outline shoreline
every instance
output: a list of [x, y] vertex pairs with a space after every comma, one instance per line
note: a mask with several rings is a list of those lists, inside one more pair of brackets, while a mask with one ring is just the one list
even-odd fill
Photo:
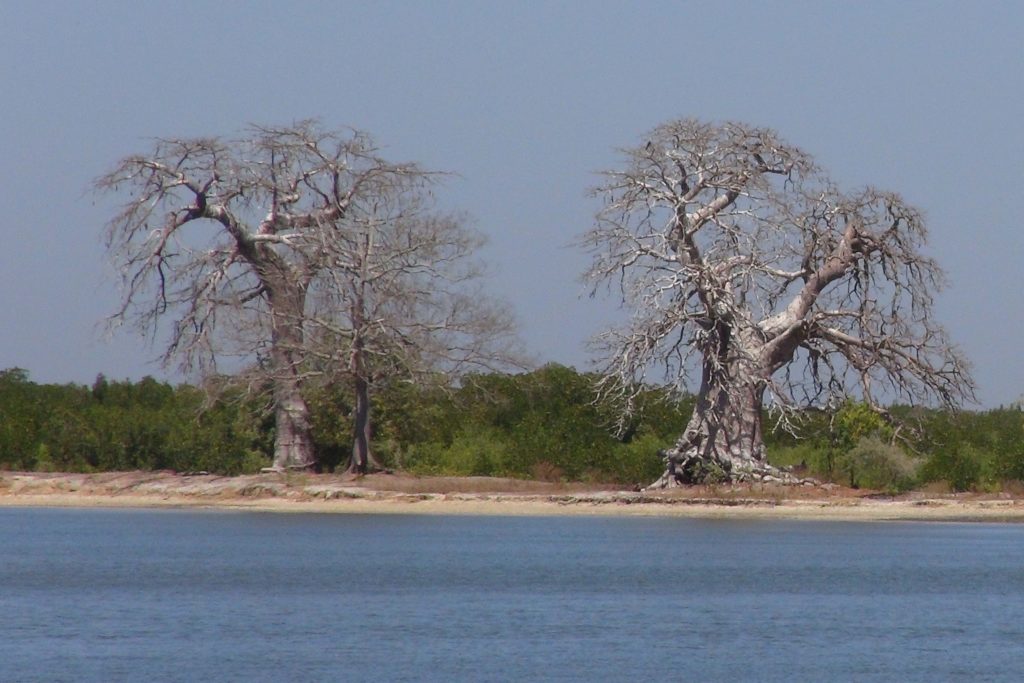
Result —
[[534, 516], [676, 517], [710, 519], [764, 520], [984, 522], [1024, 522], [1024, 499], [996, 495], [911, 493], [896, 497], [878, 497], [833, 486], [809, 487], [754, 486], [698, 487], [662, 492], [637, 492], [595, 487], [481, 478], [414, 477], [409, 475], [375, 475], [355, 479], [338, 475], [250, 475], [227, 477], [205, 474], [185, 475], [168, 472], [133, 472], [90, 474], [64, 474], [0, 472], [0, 508], [189, 509], [285, 513]]

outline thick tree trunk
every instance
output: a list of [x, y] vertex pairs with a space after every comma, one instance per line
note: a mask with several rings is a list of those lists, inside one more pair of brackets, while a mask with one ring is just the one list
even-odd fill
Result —
[[285, 380], [277, 379], [275, 383], [274, 395], [276, 428], [275, 435], [273, 468], [278, 471], [311, 469], [316, 466], [316, 461], [309, 421], [309, 409], [299, 389], [298, 383], [293, 380]]
[[272, 345], [271, 354], [274, 407], [276, 424], [273, 469], [278, 471], [312, 469], [317, 465], [311, 432], [308, 406], [301, 392], [301, 364], [304, 336], [301, 322], [304, 309], [305, 288], [286, 282], [277, 282], [275, 287], [270, 289], [269, 299], [272, 311]]
[[738, 363], [728, 368], [715, 368], [708, 364], [704, 369], [702, 385], [692, 416], [685, 430], [673, 448], [660, 452], [666, 463], [666, 472], [650, 488], [662, 488], [694, 484], [737, 481], [791, 480], [795, 478], [768, 464], [763, 441], [762, 414], [764, 384], [755, 368]]

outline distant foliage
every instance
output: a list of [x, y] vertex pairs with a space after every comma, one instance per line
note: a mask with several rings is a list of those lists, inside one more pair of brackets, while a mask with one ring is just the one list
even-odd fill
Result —
[[685, 418], [683, 406], [656, 401], [653, 395], [645, 396], [647, 407], [620, 438], [613, 435], [614, 414], [611, 407], [595, 402], [592, 377], [560, 365], [549, 365], [533, 372], [516, 375], [491, 374], [472, 377], [448, 396], [428, 395], [426, 404], [419, 403], [407, 388], [402, 405], [385, 398], [385, 414], [378, 417], [387, 438], [397, 445], [391, 457], [394, 466], [426, 474], [507, 476], [546, 479], [580, 480], [634, 484], [656, 478], [663, 466], [656, 452], [668, 446]]
[[[831, 419], [823, 414], [807, 413], [799, 437], [775, 434], [768, 437], [769, 457], [774, 465], [794, 467], [820, 479], [867, 488], [898, 489], [936, 483], [952, 491], [1017, 489], [1024, 480], [1024, 412], [1017, 406], [979, 412], [969, 411], [951, 412], [943, 410], [891, 406], [890, 411], [895, 420], [903, 425], [898, 432], [876, 413], [863, 404], [848, 403]], [[895, 478], [888, 483], [866, 473], [863, 466], [870, 462], [886, 462], [894, 468], [889, 473]], [[879, 443], [887, 446], [888, 456], [881, 457]]]
[[[632, 485], [653, 481], [664, 467], [657, 451], [670, 447], [692, 411], [692, 397], [670, 399], [651, 389], [638, 394], [638, 412], [616, 437], [614, 408], [595, 401], [592, 376], [563, 366], [549, 365], [533, 372], [514, 375], [495, 373], [475, 376], [447, 390], [398, 382], [377, 387], [375, 442], [387, 467], [422, 474], [500, 476]], [[173, 386], [148, 377], [137, 382], [111, 381], [99, 375], [92, 386], [35, 384], [23, 369], [0, 370], [0, 469], [49, 471], [172, 470], [236, 474], [257, 471], [271, 462], [275, 426], [266, 404], [231, 393], [209, 406], [202, 391], [189, 385]], [[1019, 488], [1024, 480], [1024, 414], [1019, 407], [962, 413], [893, 406], [890, 412], [907, 427], [898, 431], [864, 404], [847, 403], [833, 417], [817, 411], [803, 414], [797, 434], [771, 430], [764, 437], [771, 463], [823, 480], [869, 489], [895, 491], [932, 482], [954, 491]], [[343, 465], [351, 447], [351, 387], [336, 383], [307, 390], [315, 448], [326, 471]]]
[[100, 375], [91, 388], [78, 385], [37, 385], [22, 371], [6, 370], [0, 376], [0, 468], [47, 471], [89, 471], [150, 470], [207, 471], [231, 474], [253, 471], [269, 463], [268, 431], [251, 406], [230, 399], [204, 409], [202, 393], [187, 384], [176, 388], [148, 377], [138, 382], [111, 382]]

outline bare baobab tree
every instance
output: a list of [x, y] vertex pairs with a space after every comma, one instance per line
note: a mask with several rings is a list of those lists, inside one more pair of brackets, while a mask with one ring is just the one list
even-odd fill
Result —
[[316, 462], [302, 387], [313, 378], [348, 373], [356, 387], [354, 468], [364, 470], [369, 462], [369, 382], [375, 377], [402, 372], [452, 372], [499, 357], [511, 333], [510, 317], [468, 289], [480, 272], [471, 261], [480, 239], [457, 217], [437, 211], [430, 192], [438, 177], [413, 164], [394, 164], [382, 158], [369, 136], [357, 131], [324, 131], [311, 121], [287, 127], [250, 127], [240, 139], [158, 139], [147, 153], [126, 158], [96, 182], [98, 189], [128, 198], [107, 228], [107, 246], [123, 279], [123, 301], [114, 321], [131, 323], [158, 339], [168, 329], [163, 361], [205, 374], [217, 370], [217, 361], [232, 357], [249, 370], [241, 373], [271, 386], [276, 426], [274, 468], [311, 468]]
[[676, 445], [663, 453], [667, 470], [656, 486], [670, 486], [718, 477], [740, 480], [782, 475], [767, 464], [762, 437], [762, 410], [768, 407], [784, 427], [801, 406], [831, 406], [844, 397], [857, 397], [882, 412], [884, 401], [937, 402], [953, 407], [974, 394], [966, 363], [932, 316], [933, 294], [944, 280], [939, 266], [919, 251], [927, 236], [922, 214], [895, 194], [869, 187], [852, 193], [841, 192], [803, 151], [779, 139], [773, 131], [732, 123], [717, 125], [686, 119], [663, 124], [651, 132], [643, 145], [626, 151], [625, 169], [609, 172], [595, 194], [604, 201], [594, 226], [581, 240], [594, 256], [586, 276], [595, 290], [614, 285], [630, 315], [627, 322], [595, 339], [602, 372], [601, 390], [621, 400], [627, 415], [637, 391], [657, 371], [676, 389], [696, 388], [696, 407]]

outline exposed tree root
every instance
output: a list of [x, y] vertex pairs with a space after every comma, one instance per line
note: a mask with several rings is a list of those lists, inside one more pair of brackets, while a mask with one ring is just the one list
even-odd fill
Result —
[[681, 452], [674, 449], [659, 452], [666, 464], [666, 470], [659, 479], [648, 486], [645, 490], [674, 488], [683, 486], [713, 483], [776, 483], [790, 485], [821, 485], [816, 479], [798, 477], [792, 473], [751, 457], [731, 460], [721, 460], [689, 450]]
[[266, 474], [281, 474], [289, 472], [311, 472], [316, 471], [316, 463], [309, 463], [311, 464], [297, 465], [289, 465], [285, 466], [277, 465], [261, 468], [259, 473]]

